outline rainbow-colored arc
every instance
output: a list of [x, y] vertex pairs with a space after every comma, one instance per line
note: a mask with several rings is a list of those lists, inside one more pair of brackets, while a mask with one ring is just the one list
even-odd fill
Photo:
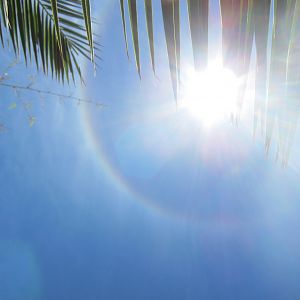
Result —
[[[188, 221], [194, 223], [206, 226], [210, 226], [215, 223], [212, 217], [208, 219], [204, 217], [199, 220], [199, 216], [197, 216], [193, 213], [181, 212], [181, 210], [169, 208], [159, 204], [159, 202], [149, 196], [142, 193], [135, 187], [133, 183], [128, 181], [128, 180], [110, 159], [104, 142], [104, 138], [95, 127], [92, 114], [89, 105], [82, 105], [79, 114], [80, 121], [86, 141], [92, 150], [95, 158], [95, 161], [106, 175], [115, 188], [126, 196], [126, 198], [134, 200], [149, 212], [161, 217], [180, 222]], [[109, 0], [103, 0], [104, 4], [101, 4], [101, 26], [102, 34], [104, 30], [105, 19], [110, 15], [111, 10], [117, 8], [112, 4], [116, 4]], [[85, 86], [82, 86], [80, 91], [80, 96], [84, 98], [87, 96], [88, 92]], [[83, 67], [83, 75], [88, 75], [86, 66]]]
[[117, 189], [122, 192], [126, 195], [135, 200], [136, 200], [145, 207], [150, 209], [154, 212], [165, 216], [166, 212], [163, 208], [155, 204], [149, 199], [135, 190], [132, 186], [124, 177], [119, 171], [110, 161], [106, 154], [106, 151], [102, 143], [100, 135], [96, 131], [93, 124], [91, 115], [88, 107], [85, 104], [80, 111], [80, 117], [82, 128], [88, 143], [93, 150], [98, 164], [100, 168], [104, 171], [107, 176]]
[[[149, 211], [163, 217], [169, 217], [179, 219], [183, 218], [178, 213], [170, 211], [160, 206], [150, 199], [136, 190], [113, 164], [108, 157], [104, 146], [102, 142], [102, 138], [99, 133], [95, 130], [90, 111], [88, 105], [82, 105], [80, 111], [80, 121], [87, 143], [93, 150], [95, 155], [95, 159], [99, 166], [105, 173], [107, 177], [116, 188], [127, 196], [140, 204]], [[101, 24], [97, 31], [101, 31], [99, 33], [103, 34], [105, 30], [105, 19], [109, 17], [113, 9], [116, 9], [116, 3], [110, 0], [102, 0], [97, 18], [97, 22]], [[80, 96], [84, 98], [87, 93], [86, 88], [82, 85], [80, 92]], [[83, 70], [83, 74], [86, 75], [87, 64], [85, 64]]]

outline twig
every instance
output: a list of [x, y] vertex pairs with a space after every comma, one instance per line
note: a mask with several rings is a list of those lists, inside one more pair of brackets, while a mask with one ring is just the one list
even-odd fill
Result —
[[106, 107], [109, 105], [88, 99], [83, 98], [70, 95], [63, 94], [49, 91], [39, 89], [32, 87], [29, 85], [25, 86], [14, 84], [7, 83], [3, 82], [0, 81], [0, 86], [2, 86], [14, 89], [21, 90], [25, 90], [41, 94], [55, 96], [60, 98], [69, 99], [76, 101], [78, 102], [76, 103], [81, 103], [81, 102], [95, 105], [98, 107]]

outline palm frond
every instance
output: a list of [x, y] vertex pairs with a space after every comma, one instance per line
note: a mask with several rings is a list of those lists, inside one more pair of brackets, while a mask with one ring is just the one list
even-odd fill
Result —
[[148, 36], [150, 50], [151, 62], [153, 71], [155, 74], [155, 67], [154, 40], [153, 20], [152, 9], [152, 0], [145, 0], [145, 4], [146, 20]]
[[[179, 8], [180, 4], [180, 0], [161, 0], [161, 4], [163, 16], [165, 35], [167, 47], [169, 62], [171, 78], [175, 99], [178, 97], [178, 90], [180, 79], [180, 13]], [[140, 55], [138, 32], [137, 0], [128, 0], [128, 7], [130, 18], [131, 30], [136, 63], [139, 76], [141, 76]], [[152, 0], [144, 0], [148, 37], [151, 61], [153, 71], [155, 72], [155, 57], [154, 40], [153, 21]], [[120, 0], [120, 6], [122, 21], [123, 31], [127, 55], [128, 57], [128, 47], [126, 30], [125, 9], [124, 0]]]
[[179, 0], [161, 0], [162, 9], [164, 26], [167, 47], [171, 77], [173, 90], [176, 102], [178, 97], [178, 91], [180, 79], [180, 27], [179, 4]]
[[255, 44], [257, 60], [256, 61], [255, 92], [254, 115], [254, 135], [255, 135], [259, 119], [261, 120], [261, 125], [262, 131], [264, 130], [265, 118], [265, 114], [267, 98], [267, 78], [268, 60], [267, 56], [268, 50], [269, 22], [270, 18], [271, 0], [253, 0], [253, 13], [251, 14], [252, 20], [251, 22], [254, 29]]
[[0, 5], [1, 16], [0, 19], [0, 35], [2, 44], [5, 48], [4, 35], [4, 27], [6, 30], [14, 51], [18, 56], [22, 50], [26, 64], [33, 59], [37, 67], [41, 64], [43, 71], [47, 74], [51, 73], [58, 81], [70, 80], [70, 74], [73, 80], [76, 72], [82, 79], [78, 59], [79, 54], [87, 58], [95, 64], [95, 57], [94, 50], [98, 44], [94, 42], [92, 30], [92, 21], [90, 11], [90, 2], [86, 0], [1, 0]]
[[195, 67], [198, 71], [207, 67], [208, 59], [208, 13], [209, 5], [208, 0], [188, 0], [188, 9], [190, 28], [191, 37], [193, 50], [194, 59], [194, 63]]
[[141, 77], [140, 60], [139, 46], [138, 27], [137, 7], [137, 5], [136, 0], [128, 0], [128, 4], [130, 17], [131, 28], [133, 40], [135, 55], [137, 70], [140, 77]]
[[292, 18], [291, 36], [289, 44], [288, 55], [286, 79], [286, 85], [285, 98], [283, 102], [283, 108], [279, 115], [279, 120], [282, 141], [281, 142], [281, 153], [283, 165], [286, 165], [289, 159], [291, 148], [296, 132], [296, 130], [300, 114], [300, 103], [299, 99], [300, 91], [300, 74], [299, 70], [300, 52], [300, 1], [297, 0], [294, 7], [294, 12]]
[[126, 29], [125, 13], [124, 6], [124, 0], [120, 0], [120, 6], [122, 19], [123, 31], [125, 43], [127, 57], [129, 58], [128, 45]]
[[287, 69], [288, 54], [291, 36], [292, 22], [295, 3], [295, 0], [293, 0], [293, 5], [287, 0], [283, 0], [279, 1], [275, 0], [276, 10], [275, 10], [273, 30], [272, 49], [271, 56], [270, 75], [269, 92], [267, 110], [266, 133], [266, 150], [268, 153], [273, 134], [275, 123], [278, 120], [279, 141], [283, 138], [284, 133], [281, 129], [283, 128], [279, 116], [282, 111], [285, 100], [286, 77]]
[[[265, 140], [266, 152], [268, 152], [275, 127], [279, 136], [279, 151], [282, 161], [286, 164], [300, 111], [299, 99], [300, 95], [300, 74], [299, 70], [300, 52], [300, 0], [220, 0], [222, 31], [222, 50], [223, 66], [232, 70], [241, 81], [237, 98], [237, 108], [238, 114], [242, 107], [246, 89], [251, 58], [255, 47], [256, 60], [255, 79], [254, 120], [253, 124], [254, 135], [260, 122]], [[181, 0], [161, 0], [161, 9], [170, 70], [171, 81], [175, 98], [177, 101], [180, 83], [180, 16], [179, 11]], [[192, 46], [195, 69], [199, 71], [206, 68], [208, 61], [208, 24], [209, 0], [187, 0], [187, 5]], [[139, 73], [140, 69], [138, 35], [138, 26], [136, 10], [136, 1], [128, 1], [135, 52]], [[152, 1], [144, 0], [152, 65], [154, 70], [154, 55]], [[120, 0], [124, 33], [127, 50], [127, 42], [125, 26], [124, 5], [123, 0]], [[270, 33], [270, 25], [271, 13], [273, 17], [273, 25]]]

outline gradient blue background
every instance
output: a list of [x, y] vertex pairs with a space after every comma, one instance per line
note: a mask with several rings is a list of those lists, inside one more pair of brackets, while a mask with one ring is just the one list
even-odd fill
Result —
[[[1, 86], [0, 121], [8, 127], [8, 131], [0, 134], [0, 300], [26, 300], [163, 299], [299, 299], [300, 253], [300, 231], [299, 138], [296, 139], [288, 168], [283, 170], [274, 159], [265, 157], [262, 140], [252, 141], [251, 116], [237, 128], [226, 120], [207, 131], [184, 111], [176, 110], [170, 85], [159, 3], [154, 0], [158, 70], [156, 79], [151, 72], [145, 24], [142, 17], [140, 37], [142, 48], [142, 82], [138, 79], [130, 42], [130, 63], [126, 58], [118, 5], [118, 1], [102, 0], [93, 9], [99, 23], [102, 46], [100, 69], [95, 78], [90, 65], [84, 70], [87, 80], [86, 87], [76, 86], [62, 88], [39, 74], [35, 86], [79, 95], [107, 103], [108, 107], [102, 110], [66, 101], [63, 105], [54, 97], [46, 97], [44, 105], [38, 96], [25, 92], [20, 95], [24, 101], [32, 103], [31, 113], [37, 118], [36, 124], [30, 129], [24, 109], [11, 90]], [[217, 41], [220, 36], [217, 1], [212, 1], [211, 12], [210, 53], [213, 58], [218, 52]], [[182, 4], [183, 66], [190, 64], [192, 60], [187, 25], [186, 7]], [[21, 63], [8, 71], [9, 82], [26, 83], [29, 75], [36, 74], [34, 68], [25, 69]], [[12, 61], [12, 53], [1, 50], [1, 71]], [[7, 109], [14, 100], [18, 103], [15, 110]]]

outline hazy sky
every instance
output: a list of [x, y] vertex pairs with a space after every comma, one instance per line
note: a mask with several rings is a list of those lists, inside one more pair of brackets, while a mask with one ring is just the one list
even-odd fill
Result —
[[[14, 92], [1, 86], [0, 121], [8, 127], [8, 131], [0, 134], [0, 299], [7, 300], [98, 300], [141, 299], [145, 300], [204, 299], [298, 299], [300, 295], [298, 279], [300, 275], [300, 192], [299, 179], [300, 163], [298, 154], [299, 138], [295, 141], [288, 169], [282, 169], [273, 157], [265, 158], [262, 139], [252, 140], [252, 128], [251, 101], [245, 104], [244, 119], [237, 128], [226, 119], [208, 129], [184, 110], [176, 109], [170, 82], [159, 1], [154, 1], [157, 70], [157, 78], [152, 75], [143, 13], [141, 4], [141, 40], [142, 81], [138, 79], [130, 39], [130, 62], [126, 59], [118, 1], [101, 0], [94, 9], [99, 25], [102, 47], [100, 67], [95, 78], [90, 66], [85, 67], [86, 86], [67, 87], [63, 90], [106, 103], [108, 107], [99, 111], [95, 106], [68, 102], [62, 103], [55, 98], [45, 97], [44, 101], [37, 95], [25, 92], [20, 95], [23, 103], [17, 100]], [[217, 1], [212, 1], [210, 40], [210, 55], [212, 60], [218, 55], [220, 34]], [[182, 16], [182, 56], [183, 74], [193, 62], [187, 28], [186, 8], [183, 4]], [[33, 68], [25, 69], [23, 65], [17, 65], [8, 72], [8, 81], [26, 85], [29, 76], [36, 74]], [[62, 89], [40, 74], [34, 85], [47, 90]], [[36, 117], [36, 124], [30, 128], [23, 106], [31, 102], [30, 113]], [[0, 50], [0, 66], [2, 71], [11, 61], [11, 54]], [[16, 101], [17, 108], [8, 109]]]

